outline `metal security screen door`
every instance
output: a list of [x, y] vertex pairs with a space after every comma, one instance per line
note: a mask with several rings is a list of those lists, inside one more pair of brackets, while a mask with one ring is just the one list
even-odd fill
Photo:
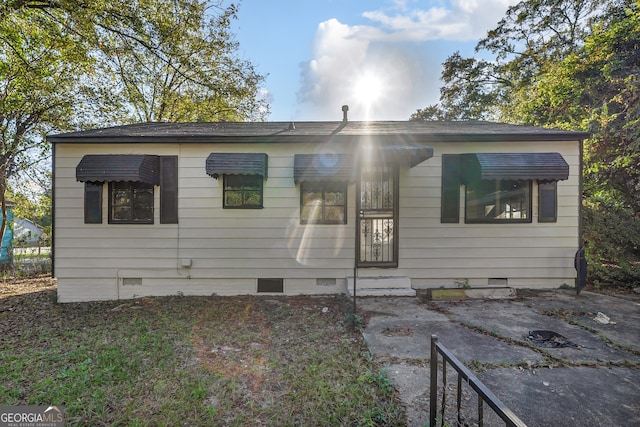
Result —
[[357, 236], [356, 255], [359, 267], [397, 267], [398, 263], [397, 215], [398, 195], [398, 175], [397, 168], [377, 166], [362, 168], [359, 185]]

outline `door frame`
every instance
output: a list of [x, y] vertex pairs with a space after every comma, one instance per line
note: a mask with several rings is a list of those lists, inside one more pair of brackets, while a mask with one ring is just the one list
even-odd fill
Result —
[[[392, 261], [382, 261], [378, 262], [372, 261], [361, 261], [361, 234], [362, 220], [365, 220], [362, 208], [362, 175], [365, 168], [360, 167], [356, 188], [356, 215], [355, 236], [355, 260], [357, 268], [397, 268], [399, 261], [399, 187], [399, 166], [391, 164], [375, 164], [368, 167], [371, 168], [385, 168], [389, 169], [393, 180], [392, 210], [393, 230], [393, 241], [392, 243], [393, 257]], [[365, 219], [371, 219], [370, 215]]]

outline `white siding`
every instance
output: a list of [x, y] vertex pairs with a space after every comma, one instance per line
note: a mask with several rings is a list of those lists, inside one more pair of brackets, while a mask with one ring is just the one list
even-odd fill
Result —
[[[400, 272], [412, 278], [413, 288], [452, 287], [467, 280], [471, 286], [488, 286], [489, 278], [508, 278], [508, 285], [515, 287], [557, 287], [563, 284], [573, 285], [575, 276], [573, 261], [578, 244], [579, 176], [579, 144], [575, 142], [540, 142], [534, 145], [518, 143], [472, 144], [434, 144], [434, 157], [419, 166], [401, 173], [400, 204]], [[531, 192], [533, 217], [531, 223], [511, 224], [464, 224], [464, 186], [460, 192], [460, 223], [440, 224], [442, 154], [450, 154], [504, 152], [553, 152], [561, 153], [569, 165], [570, 175], [568, 180], [558, 182], [558, 217], [555, 223], [538, 223], [538, 189], [535, 181]]]
[[[293, 157], [295, 153], [314, 153], [319, 147], [308, 144], [252, 144], [248, 146], [216, 144], [59, 144], [55, 151], [55, 267], [60, 301], [129, 298], [137, 296], [177, 294], [194, 295], [256, 294], [258, 278], [283, 278], [285, 294], [308, 294], [345, 292], [345, 278], [353, 274], [354, 257], [356, 189], [353, 184], [348, 187], [348, 220], [346, 225], [299, 225], [299, 186], [293, 182]], [[545, 287], [574, 283], [573, 257], [578, 243], [578, 142], [543, 142], [535, 145], [528, 143], [468, 143], [430, 144], [434, 149], [434, 157], [411, 169], [403, 168], [400, 173], [399, 242], [399, 268], [390, 270], [360, 269], [359, 275], [409, 276], [414, 288], [449, 286], [466, 279], [474, 286], [487, 286], [489, 278], [507, 278], [510, 286]], [[554, 223], [537, 223], [537, 187], [532, 188], [534, 220], [526, 224], [464, 224], [464, 193], [461, 189], [461, 218], [459, 224], [440, 224], [441, 155], [447, 153], [506, 152], [558, 151], [570, 165], [570, 180], [558, 182], [558, 221]], [[159, 191], [155, 190], [155, 221], [152, 225], [108, 224], [107, 186], [103, 193], [103, 224], [84, 224], [83, 211], [84, 184], [75, 180], [75, 168], [84, 154], [174, 154], [179, 157], [179, 224], [159, 224]], [[264, 209], [222, 209], [222, 182], [205, 174], [205, 160], [210, 152], [264, 152], [268, 154], [268, 178], [264, 183]], [[140, 284], [123, 284], [123, 279], [142, 279]]]

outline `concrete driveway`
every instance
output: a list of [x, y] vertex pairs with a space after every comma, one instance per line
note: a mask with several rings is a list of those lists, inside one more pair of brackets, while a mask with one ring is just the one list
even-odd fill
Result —
[[[358, 312], [364, 315], [366, 322], [363, 334], [373, 356], [382, 363], [406, 406], [410, 426], [427, 426], [429, 419], [429, 363], [431, 334], [437, 334], [440, 342], [470, 369], [504, 403], [529, 426], [640, 426], [640, 297], [613, 297], [583, 291], [578, 297], [573, 291], [554, 290], [552, 291], [519, 293], [516, 298], [507, 300], [430, 301], [421, 297], [364, 297], [357, 300]], [[536, 346], [528, 337], [533, 330], [548, 330], [562, 335], [575, 346], [553, 348]], [[465, 389], [463, 402], [475, 414], [476, 396]], [[604, 324], [594, 320], [599, 312], [610, 318], [610, 323]], [[484, 425], [494, 425], [490, 416]], [[453, 398], [447, 405], [454, 405]]]

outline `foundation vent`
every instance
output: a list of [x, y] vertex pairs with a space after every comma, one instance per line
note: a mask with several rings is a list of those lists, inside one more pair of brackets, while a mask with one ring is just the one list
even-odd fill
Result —
[[283, 293], [283, 278], [258, 278], [257, 291], [259, 293]]

